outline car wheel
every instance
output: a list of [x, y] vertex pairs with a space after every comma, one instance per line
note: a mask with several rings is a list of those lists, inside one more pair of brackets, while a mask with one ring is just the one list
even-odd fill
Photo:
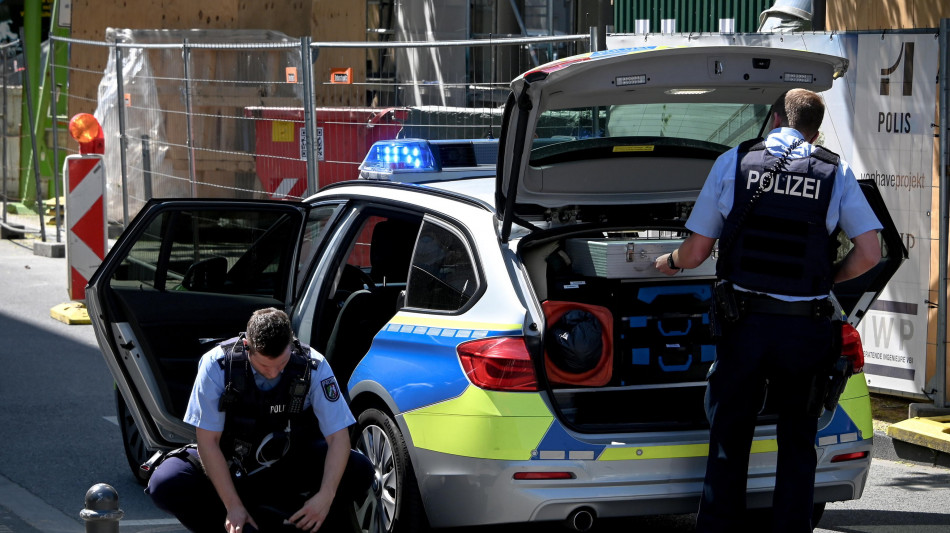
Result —
[[115, 394], [117, 418], [120, 429], [126, 457], [131, 471], [136, 480], [143, 485], [147, 482], [140, 475], [140, 465], [149, 459], [150, 454], [135, 423], [131, 413], [126, 404], [120, 392], [116, 389]]
[[364, 454], [374, 466], [375, 473], [370, 496], [356, 512], [361, 531], [371, 533], [397, 533], [423, 531], [428, 528], [414, 472], [411, 465], [405, 441], [395, 423], [389, 415], [377, 409], [367, 409], [359, 415], [359, 435], [357, 441], [357, 450]]

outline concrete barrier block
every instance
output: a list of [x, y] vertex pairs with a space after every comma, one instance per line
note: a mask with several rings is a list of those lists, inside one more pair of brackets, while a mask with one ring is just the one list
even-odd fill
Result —
[[53, 243], [49, 242], [35, 241], [33, 247], [34, 255], [52, 258], [65, 258], [65, 243]]
[[919, 417], [899, 422], [888, 427], [886, 433], [894, 439], [929, 448], [944, 453], [950, 453], [950, 416], [923, 418]]
[[91, 324], [87, 309], [83, 303], [75, 302], [69, 302], [52, 307], [50, 313], [51, 317], [55, 319], [70, 325], [86, 325]]

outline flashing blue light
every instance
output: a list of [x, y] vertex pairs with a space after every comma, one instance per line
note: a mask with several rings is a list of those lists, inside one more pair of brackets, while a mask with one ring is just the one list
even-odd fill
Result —
[[388, 176], [395, 172], [432, 172], [440, 170], [427, 141], [419, 139], [397, 139], [399, 140], [381, 141], [373, 145], [360, 167], [361, 176], [376, 179], [389, 179]]

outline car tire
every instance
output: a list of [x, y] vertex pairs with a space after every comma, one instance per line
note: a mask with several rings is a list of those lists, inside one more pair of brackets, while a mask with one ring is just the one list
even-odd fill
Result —
[[359, 433], [356, 440], [358, 450], [369, 458], [374, 467], [375, 475], [370, 496], [357, 510], [357, 520], [362, 531], [369, 533], [403, 533], [425, 531], [428, 527], [414, 471], [411, 464], [405, 440], [390, 415], [375, 408], [370, 408], [361, 412], [358, 418]]
[[133, 417], [120, 392], [116, 388], [115, 393], [117, 421], [120, 428], [122, 440], [127, 461], [131, 472], [139, 484], [145, 485], [146, 481], [140, 475], [140, 465], [147, 461], [151, 455], [146, 447], [139, 430], [135, 424]]

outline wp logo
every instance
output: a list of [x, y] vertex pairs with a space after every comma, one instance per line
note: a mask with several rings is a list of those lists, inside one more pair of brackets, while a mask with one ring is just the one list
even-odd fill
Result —
[[880, 91], [880, 95], [890, 95], [891, 77], [903, 63], [902, 81], [901, 84], [903, 88], [902, 93], [903, 96], [912, 96], [913, 86], [914, 56], [914, 42], [904, 42], [896, 62], [888, 68], [881, 69]]

